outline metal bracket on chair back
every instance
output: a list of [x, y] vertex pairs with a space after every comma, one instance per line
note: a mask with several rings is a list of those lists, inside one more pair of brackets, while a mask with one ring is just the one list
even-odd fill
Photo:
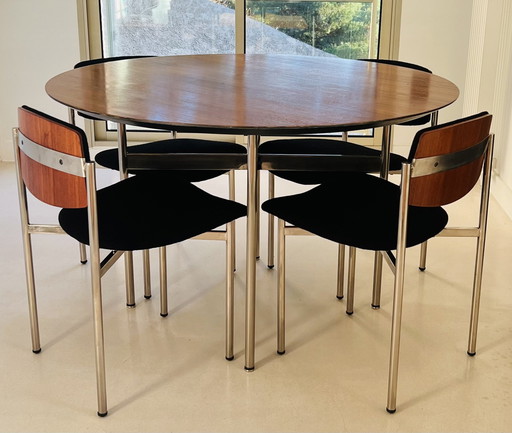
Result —
[[83, 158], [67, 154], [47, 148], [31, 140], [25, 136], [18, 129], [18, 147], [23, 153], [31, 159], [41, 164], [56, 170], [76, 176], [85, 177], [85, 159]]
[[439, 173], [457, 168], [465, 165], [475, 160], [484, 154], [487, 148], [489, 142], [490, 136], [489, 136], [477, 144], [463, 150], [443, 155], [439, 155], [417, 159], [413, 159], [412, 164], [412, 178]]

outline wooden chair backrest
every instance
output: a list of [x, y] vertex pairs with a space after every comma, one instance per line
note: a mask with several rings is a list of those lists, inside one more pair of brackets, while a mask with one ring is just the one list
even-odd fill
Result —
[[[87, 207], [86, 178], [66, 173], [50, 167], [27, 156], [24, 152], [18, 148], [21, 173], [25, 186], [36, 198], [47, 204], [63, 208]], [[18, 131], [31, 141], [42, 147], [89, 160], [89, 156], [86, 136], [81, 129], [40, 112], [29, 107], [23, 106], [18, 109]]]
[[[468, 117], [452, 122], [419, 131], [414, 139], [409, 160], [448, 154], [463, 150], [478, 144], [489, 136], [492, 119], [492, 115], [484, 112]], [[485, 152], [481, 157], [463, 166], [439, 173], [411, 178], [409, 204], [417, 206], [442, 206], [453, 202], [463, 197], [472, 189], [480, 177], [485, 157]]]

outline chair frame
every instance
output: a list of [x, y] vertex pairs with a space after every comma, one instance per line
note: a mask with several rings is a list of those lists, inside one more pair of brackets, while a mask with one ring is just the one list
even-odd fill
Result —
[[[376, 253], [374, 261], [374, 279], [371, 305], [373, 309], [380, 309], [381, 289], [382, 263], [381, 256]], [[338, 248], [338, 264], [336, 297], [341, 301], [344, 297], [344, 290], [345, 284], [344, 280], [345, 270], [345, 246], [339, 243]], [[275, 236], [275, 229], [274, 216], [268, 213], [267, 256], [267, 267], [273, 270], [275, 262], [274, 252]], [[355, 276], [351, 274], [350, 269], [355, 268], [356, 254], [356, 248], [349, 248], [348, 264], [349, 268], [347, 279], [347, 291], [353, 291], [355, 283]], [[419, 269], [424, 272], [426, 268], [427, 246], [427, 242], [424, 242], [421, 246], [419, 265]], [[275, 175], [268, 171], [268, 199], [275, 198]], [[383, 153], [381, 168], [374, 173], [380, 173], [381, 177], [387, 179], [390, 173], [389, 168], [385, 163], [389, 164], [389, 160]], [[390, 152], [391, 132], [391, 127], [389, 127], [388, 134], [382, 147], [382, 152]], [[430, 126], [437, 126], [439, 111], [431, 112]], [[348, 132], [343, 130], [342, 135], [342, 141], [348, 141]], [[347, 314], [353, 314], [353, 305], [347, 305]], [[365, 61], [378, 61], [381, 59], [370, 59]], [[307, 170], [308, 166], [304, 166], [300, 170]]]
[[[126, 305], [130, 308], [136, 307], [135, 296], [135, 290], [133, 262], [133, 252], [125, 252]], [[126, 161], [128, 151], [127, 142], [127, 133], [125, 124], [119, 123], [117, 137], [118, 149], [123, 150], [119, 152], [119, 164], [120, 180], [124, 179], [128, 177], [128, 173]], [[143, 290], [145, 299], [150, 299], [152, 295], [150, 255], [149, 250], [142, 250], [143, 272]], [[102, 63], [150, 57], [155, 57], [150, 55], [137, 55], [133, 56], [118, 56], [114, 57], [85, 60], [76, 64], [73, 68], [79, 68], [93, 64]], [[160, 273], [160, 287], [167, 287], [166, 260], [166, 247], [159, 247]], [[92, 121], [99, 120], [88, 114], [84, 114], [72, 108], [68, 108], [68, 115], [69, 123], [76, 125], [76, 112], [87, 121]], [[233, 169], [229, 169], [228, 174], [228, 198], [235, 201], [235, 173]], [[232, 233], [229, 236], [231, 247], [234, 252], [236, 242], [235, 223], [233, 220], [229, 229]], [[167, 296], [161, 295], [161, 316], [164, 317], [168, 315]], [[86, 245], [79, 244], [80, 263], [85, 264], [87, 261]], [[209, 240], [219, 239], [218, 234], [222, 231], [214, 231], [210, 237], [206, 235], [200, 238]], [[233, 252], [232, 257], [233, 263], [232, 267], [234, 273], [236, 266], [236, 256]], [[172, 139], [177, 138], [177, 132], [171, 129], [170, 133]], [[231, 353], [230, 357], [226, 355], [227, 359], [233, 359], [232, 349], [225, 352]], [[227, 232], [228, 228], [224, 232], [226, 234], [223, 240], [228, 238]]]
[[[17, 127], [12, 129], [17, 179], [27, 288], [32, 346], [33, 353], [41, 353], [41, 348], [34, 271], [34, 265], [31, 236], [39, 233], [66, 234], [59, 224], [37, 224], [30, 221], [29, 203], [27, 197], [27, 189], [22, 171], [22, 157], [32, 165], [36, 165], [54, 171], [70, 174], [84, 181], [76, 181], [86, 183], [78, 186], [82, 193], [81, 205], [88, 207], [88, 228], [90, 243], [91, 286], [92, 290], [97, 392], [98, 407], [97, 414], [102, 417], [107, 415], [106, 380], [101, 279], [117, 260], [130, 251], [110, 251], [102, 261], [98, 234], [96, 164], [83, 156], [74, 156], [48, 148], [29, 139]], [[191, 238], [196, 239], [222, 240], [226, 242], [226, 337], [225, 356], [228, 361], [234, 359], [234, 230], [234, 224], [230, 221], [224, 230], [213, 230]], [[161, 316], [167, 316], [167, 290], [166, 247], [160, 247], [160, 280]], [[59, 207], [77, 207], [75, 203], [70, 204], [46, 202]], [[87, 147], [86, 138], [80, 136], [82, 146]], [[225, 167], [230, 162], [222, 162]], [[42, 189], [43, 185], [37, 187]]]
[[[401, 172], [401, 186], [396, 257], [391, 251], [376, 251], [376, 255], [382, 256], [393, 272], [395, 277], [394, 282], [388, 384], [388, 389], [386, 410], [390, 413], [396, 412], [399, 353], [400, 342], [406, 248], [407, 215], [410, 198], [411, 180], [461, 167], [483, 157], [483, 163], [480, 172], [481, 176], [479, 216], [477, 225], [469, 227], [446, 227], [435, 237], [472, 237], [477, 238], [467, 354], [473, 357], [476, 353], [476, 345], [482, 277], [490, 192], [492, 163], [494, 144], [494, 134], [490, 133], [482, 142], [461, 151], [430, 157], [414, 158], [411, 162], [403, 164]], [[277, 304], [277, 353], [281, 355], [285, 353], [285, 237], [291, 235], [314, 235], [308, 231], [298, 227], [287, 225], [284, 220], [278, 218], [278, 281]], [[350, 251], [348, 280], [349, 284], [347, 294], [347, 312], [352, 311], [354, 299], [355, 247], [349, 247]]]
[[481, 142], [465, 150], [440, 156], [415, 159], [409, 164], [404, 164], [401, 173], [401, 188], [396, 259], [394, 264], [390, 252], [381, 252], [395, 275], [392, 316], [391, 342], [388, 387], [388, 397], [386, 409], [389, 413], [394, 413], [396, 408], [398, 369], [404, 282], [406, 247], [407, 218], [410, 199], [411, 180], [417, 178], [454, 169], [474, 161], [482, 155], [486, 155], [483, 166], [479, 216], [478, 226], [474, 227], [448, 227], [442, 230], [437, 236], [448, 237], [473, 237], [477, 239], [469, 333], [467, 354], [473, 357], [476, 353], [476, 345], [482, 277], [490, 193], [492, 161], [495, 135], [491, 134]]
[[[81, 157], [67, 155], [41, 146], [33, 142], [23, 135], [18, 128], [13, 128], [13, 135], [21, 218], [27, 285], [32, 342], [32, 351], [38, 354], [41, 350], [38, 320], [31, 235], [38, 233], [49, 233], [66, 234], [58, 224], [51, 225], [31, 224], [29, 217], [29, 211], [26, 188], [21, 171], [21, 151], [27, 155], [27, 148], [31, 154], [37, 157], [36, 161], [52, 169], [77, 176], [85, 179], [88, 208], [92, 295], [97, 388], [98, 410], [98, 416], [107, 416], [106, 380], [104, 342], [101, 279], [102, 275], [122, 256], [123, 252], [113, 252], [107, 256], [106, 261], [100, 262], [97, 210], [95, 164]], [[58, 165], [65, 158], [66, 164]]]

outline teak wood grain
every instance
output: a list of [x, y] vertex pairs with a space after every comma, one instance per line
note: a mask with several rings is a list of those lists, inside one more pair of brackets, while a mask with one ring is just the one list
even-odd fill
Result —
[[67, 71], [49, 80], [45, 88], [50, 97], [64, 104], [102, 119], [136, 125], [155, 125], [183, 131], [205, 131], [263, 135], [362, 129], [400, 122], [437, 110], [450, 104], [457, 99], [459, 92], [455, 85], [442, 77], [408, 68], [338, 58], [278, 55], [250, 55], [220, 54], [159, 57], [126, 60], [94, 65]]
[[[87, 206], [86, 182], [85, 178], [68, 174], [51, 168], [32, 159], [20, 151], [20, 160], [22, 177], [27, 188], [35, 197], [48, 204], [63, 208], [75, 208]], [[40, 116], [24, 108], [18, 108], [18, 129], [27, 138], [44, 147], [71, 155], [84, 158], [84, 151], [86, 147], [85, 138], [72, 128]]]
[[[448, 171], [415, 178], [411, 180], [409, 204], [419, 206], [441, 206], [454, 202], [468, 193], [476, 183], [481, 175], [485, 154], [473, 162], [458, 168]], [[488, 114], [476, 119], [468, 120], [457, 125], [441, 127], [425, 132], [420, 136], [415, 153], [415, 158], [422, 158], [452, 153], [466, 149], [479, 143], [489, 136], [492, 119], [492, 115]]]

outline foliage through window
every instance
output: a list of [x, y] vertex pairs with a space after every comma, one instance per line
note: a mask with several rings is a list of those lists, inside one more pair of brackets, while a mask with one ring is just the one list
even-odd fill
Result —
[[101, 19], [103, 55], [108, 56], [145, 54], [162, 55], [219, 53], [231, 53], [239, 51], [235, 44], [236, 33], [245, 28], [245, 46], [243, 50], [248, 53], [280, 53], [325, 56], [331, 55], [346, 58], [375, 57], [377, 53], [381, 0], [291, 1], [247, 0], [245, 10], [245, 22], [243, 27], [238, 21], [235, 9], [240, 2], [231, 0], [101, 0]]

